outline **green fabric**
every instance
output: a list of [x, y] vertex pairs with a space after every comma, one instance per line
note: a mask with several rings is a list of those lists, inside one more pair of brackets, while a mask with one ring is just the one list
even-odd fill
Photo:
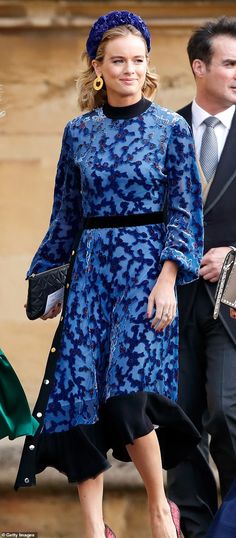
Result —
[[36, 419], [32, 417], [24, 391], [18, 378], [12, 367], [0, 348], [0, 439], [7, 436], [11, 439], [24, 435], [34, 435], [39, 425]]

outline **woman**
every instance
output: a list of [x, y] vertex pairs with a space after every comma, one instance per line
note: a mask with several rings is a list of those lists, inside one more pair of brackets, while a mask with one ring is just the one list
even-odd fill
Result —
[[2, 350], [0, 348], [0, 439], [8, 436], [11, 441], [17, 437], [25, 435], [34, 435], [38, 427], [38, 422], [31, 414], [25, 394], [20, 382], [14, 370], [10, 364]]
[[[88, 67], [80, 78], [80, 106], [90, 111], [70, 122], [65, 130], [57, 173], [53, 208], [50, 227], [32, 262], [29, 273], [36, 273], [71, 260], [62, 315], [52, 346], [42, 387], [34, 412], [41, 422], [40, 433], [26, 442], [15, 487], [35, 484], [35, 474], [50, 465], [65, 473], [70, 482], [77, 482], [84, 519], [86, 538], [100, 538], [114, 535], [104, 524], [102, 515], [103, 473], [109, 466], [106, 458], [107, 450], [111, 448], [115, 457], [124, 461], [134, 461], [147, 490], [152, 538], [176, 538], [180, 534], [174, 506], [165, 498], [161, 468], [174, 465], [198, 443], [198, 434], [176, 403], [178, 344], [178, 323], [176, 309], [175, 283], [184, 284], [197, 278], [202, 251], [202, 226], [201, 191], [191, 137], [186, 123], [177, 115], [154, 104], [143, 96], [153, 96], [157, 86], [157, 77], [148, 71], [148, 54], [150, 47], [150, 35], [147, 27], [140, 17], [126, 11], [116, 11], [99, 18], [92, 27], [86, 45]], [[61, 305], [56, 305], [44, 318], [53, 317], [59, 313]], [[164, 223], [163, 210], [165, 201], [167, 210], [167, 228]]]

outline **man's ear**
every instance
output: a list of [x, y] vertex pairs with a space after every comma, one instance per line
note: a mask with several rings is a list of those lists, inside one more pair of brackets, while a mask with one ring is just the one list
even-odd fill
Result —
[[203, 61], [199, 59], [195, 59], [192, 64], [192, 69], [195, 76], [195, 77], [199, 77], [201, 78], [205, 75], [206, 71], [206, 65]]

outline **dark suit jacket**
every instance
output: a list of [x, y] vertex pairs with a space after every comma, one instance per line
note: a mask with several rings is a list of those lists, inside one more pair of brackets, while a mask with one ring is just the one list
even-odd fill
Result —
[[[212, 247], [229, 246], [236, 246], [236, 112], [235, 112], [227, 139], [218, 164], [214, 179], [210, 188], [204, 208], [205, 253]], [[180, 317], [180, 330], [184, 329], [187, 318], [193, 305], [198, 286], [198, 282], [194, 282], [178, 288], [178, 294]], [[236, 321], [231, 319], [229, 315], [229, 308], [222, 305], [220, 311], [220, 318], [232, 340], [236, 343]], [[177, 112], [183, 116], [192, 128], [192, 118], [191, 103]], [[213, 304], [216, 287], [216, 284], [209, 283], [205, 282], [205, 286]]]

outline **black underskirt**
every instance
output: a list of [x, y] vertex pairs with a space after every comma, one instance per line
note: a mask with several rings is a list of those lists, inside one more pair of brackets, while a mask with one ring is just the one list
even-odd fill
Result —
[[110, 465], [107, 459], [107, 453], [111, 448], [114, 458], [124, 462], [131, 461], [125, 445], [133, 444], [134, 440], [150, 433], [154, 428], [160, 444], [163, 468], [168, 469], [174, 466], [189, 455], [201, 438], [196, 429], [180, 407], [169, 399], [154, 393], [139, 392], [126, 395], [112, 397], [101, 407], [100, 418], [95, 424], [76, 426], [67, 431], [56, 433], [47, 433], [43, 431], [39, 436], [35, 463], [36, 467], [35, 472], [39, 473], [49, 466], [53, 467], [67, 476], [69, 482], [81, 482], [87, 479], [96, 477], [100, 473], [108, 469]]

